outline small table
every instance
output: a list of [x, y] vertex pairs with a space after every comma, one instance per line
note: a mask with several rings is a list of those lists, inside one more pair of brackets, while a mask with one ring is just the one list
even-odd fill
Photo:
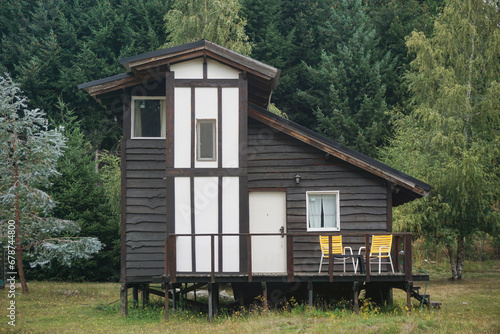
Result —
[[338, 258], [357, 258], [356, 260], [360, 265], [360, 272], [361, 274], [365, 273], [364, 263], [363, 261], [364, 255], [358, 254], [348, 254], [342, 255], [336, 254], [332, 254], [333, 258], [332, 260], [333, 260], [332, 264], [334, 264], [336, 256]]

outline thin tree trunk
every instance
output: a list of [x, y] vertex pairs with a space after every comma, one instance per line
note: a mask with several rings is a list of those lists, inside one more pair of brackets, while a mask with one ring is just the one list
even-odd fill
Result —
[[451, 245], [447, 244], [446, 247], [448, 252], [448, 256], [450, 261], [450, 265], [452, 274], [451, 280], [457, 280], [458, 276], [457, 271], [455, 254], [454, 253], [453, 248]]
[[460, 280], [462, 279], [463, 268], [465, 251], [465, 239], [463, 236], [459, 236], [457, 240], [457, 261], [456, 265], [457, 269], [457, 279]]
[[[14, 179], [16, 190], [15, 208], [16, 234], [16, 256], [17, 262], [18, 272], [23, 294], [29, 294], [24, 273], [22, 258], [21, 235], [20, 209], [19, 206], [19, 196], [17, 186], [18, 188], [18, 177], [19, 173], [18, 168], [17, 157], [14, 164], [15, 168]], [[17, 132], [16, 135], [16, 143], [17, 141]]]

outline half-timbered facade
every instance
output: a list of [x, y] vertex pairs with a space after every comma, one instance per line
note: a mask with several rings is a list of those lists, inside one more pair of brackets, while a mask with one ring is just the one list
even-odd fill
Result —
[[[392, 207], [429, 194], [430, 186], [422, 182], [267, 111], [272, 91], [277, 85], [280, 73], [277, 69], [207, 41], [202, 41], [122, 59], [126, 73], [79, 85], [115, 113], [123, 127], [122, 156], [122, 288], [155, 282], [168, 284], [223, 281], [233, 283], [255, 281], [260, 276], [263, 283], [280, 277], [291, 283], [299, 274], [313, 282], [317, 279], [332, 282], [335, 270], [326, 266], [322, 273], [317, 273], [320, 256], [318, 234], [345, 234], [344, 243], [356, 250], [368, 244], [370, 234], [392, 233]], [[405, 282], [414, 280], [409, 273], [404, 275]], [[366, 282], [362, 275], [355, 282]], [[398, 235], [402, 240], [410, 240], [404, 235]]]

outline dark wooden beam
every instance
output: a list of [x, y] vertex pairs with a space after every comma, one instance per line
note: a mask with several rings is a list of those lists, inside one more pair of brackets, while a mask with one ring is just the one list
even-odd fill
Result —
[[238, 79], [175, 79], [175, 83], [176, 87], [238, 87]]
[[[240, 192], [239, 197], [239, 215], [240, 213], [239, 230], [240, 233], [249, 233], [249, 201], [248, 184], [247, 167], [248, 163], [247, 159], [248, 129], [248, 83], [244, 74], [240, 72], [239, 77], [239, 108], [238, 112], [239, 124], [239, 156], [238, 167], [242, 170], [242, 174], [239, 175], [239, 188]], [[251, 274], [251, 253], [247, 254], [247, 252], [251, 250], [250, 239], [240, 237], [240, 271], [244, 272], [247, 266], [250, 270], [250, 276]], [[248, 280], [251, 281], [251, 275]]]
[[218, 177], [229, 176], [244, 176], [248, 173], [246, 168], [166, 168], [166, 176], [181, 176], [185, 177], [204, 176]]
[[195, 88], [191, 86], [191, 144], [190, 165], [193, 170], [195, 166], [195, 164], [196, 138], [195, 133], [196, 135], [196, 122], [195, 101]]
[[[195, 224], [195, 204], [194, 183], [194, 178], [190, 177], [190, 215], [191, 221], [190, 219], [191, 227], [191, 233], [194, 234], [196, 233]], [[192, 235], [191, 240], [191, 251], [192, 271], [196, 273], [196, 237]]]
[[[165, 76], [166, 80], [165, 92], [166, 96], [166, 168], [174, 168], [174, 104], [174, 88], [175, 90], [174, 81], [174, 72], [166, 72]], [[175, 182], [174, 178], [167, 175], [166, 178], [166, 232], [167, 238], [170, 233], [175, 233]]]

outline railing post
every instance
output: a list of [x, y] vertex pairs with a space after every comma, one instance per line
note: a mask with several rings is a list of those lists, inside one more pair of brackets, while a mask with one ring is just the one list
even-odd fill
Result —
[[400, 272], [399, 263], [399, 257], [400, 247], [401, 237], [398, 235], [396, 235], [395, 238], [394, 250], [393, 255], [393, 259], [395, 259], [394, 268], [396, 272]]
[[165, 279], [168, 280], [169, 270], [169, 266], [168, 268], [169, 263], [168, 258], [169, 254], [168, 249], [168, 235], [167, 238], [165, 240], [164, 246], [164, 250], [165, 254], [164, 255], [164, 267], [165, 265], [164, 271]]
[[370, 275], [371, 271], [370, 258], [369, 235], [365, 235], [365, 264], [366, 278], [366, 282], [370, 282]]
[[412, 281], [412, 251], [411, 238], [411, 234], [407, 234], [403, 237], [405, 237], [404, 248], [405, 270], [405, 277], [406, 281]]
[[215, 238], [213, 234], [211, 236], [211, 283], [215, 283]]
[[248, 261], [248, 282], [252, 282], [252, 256], [251, 251], [252, 253], [251, 246], [251, 236], [252, 235], [248, 234], [248, 242], [247, 247], [248, 247], [247, 251]]
[[333, 262], [334, 264], [332, 253], [332, 235], [329, 235], [328, 238], [329, 257], [329, 270], [328, 268], [329, 276], [329, 281], [330, 283], [333, 282]]
[[288, 282], [293, 282], [294, 270], [293, 265], [294, 267], [293, 252], [293, 236], [288, 234], [286, 235], [287, 241], [287, 266]]
[[172, 283], [176, 283], [176, 236], [174, 235], [170, 235], [170, 252], [169, 252], [171, 257], [170, 266], [171, 264], [170, 271], [170, 282]]

